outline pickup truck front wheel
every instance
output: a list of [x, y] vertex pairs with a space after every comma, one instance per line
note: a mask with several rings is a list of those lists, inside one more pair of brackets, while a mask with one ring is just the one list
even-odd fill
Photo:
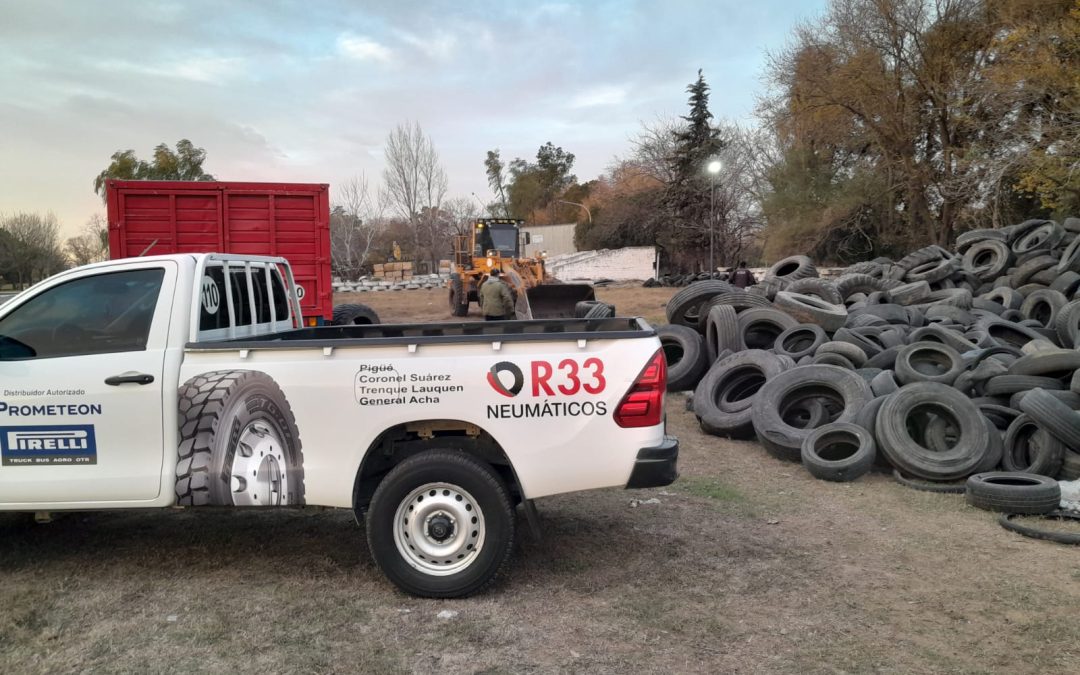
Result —
[[494, 581], [508, 560], [515, 533], [514, 514], [505, 484], [490, 466], [461, 452], [449, 450], [431, 450], [408, 458], [392, 469], [375, 491], [367, 513], [366, 527], [369, 547], [376, 564], [393, 583], [406, 592], [419, 596], [438, 598], [462, 597], [476, 593]]
[[300, 505], [304, 503], [303, 455], [294, 416], [284, 394], [273, 379], [265, 373], [254, 371], [218, 371], [201, 374], [185, 383], [179, 391], [180, 435], [175, 489], [178, 504], [190, 506], [271, 506]]

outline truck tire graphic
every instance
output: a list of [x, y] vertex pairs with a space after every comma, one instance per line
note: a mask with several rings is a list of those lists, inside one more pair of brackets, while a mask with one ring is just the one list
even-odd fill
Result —
[[505, 486], [499, 475], [487, 464], [455, 449], [426, 451], [408, 458], [395, 466], [379, 484], [368, 508], [366, 526], [370, 551], [377, 565], [390, 580], [403, 590], [416, 595], [435, 598], [463, 597], [478, 592], [495, 580], [509, 558], [515, 534], [514, 512]]
[[294, 416], [284, 394], [272, 378], [264, 373], [252, 371], [217, 371], [199, 375], [181, 386], [179, 393], [180, 438], [175, 489], [179, 504], [191, 506], [271, 506], [300, 505], [304, 503], [303, 455]]

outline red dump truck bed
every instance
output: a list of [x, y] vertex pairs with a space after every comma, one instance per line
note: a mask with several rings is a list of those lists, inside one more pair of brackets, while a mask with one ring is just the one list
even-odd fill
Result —
[[331, 263], [329, 229], [329, 192], [328, 184], [108, 180], [107, 199], [110, 257], [114, 259], [147, 255], [212, 252], [251, 255], [281, 256], [289, 261], [295, 278], [306, 324], [319, 317], [329, 322], [332, 315]]

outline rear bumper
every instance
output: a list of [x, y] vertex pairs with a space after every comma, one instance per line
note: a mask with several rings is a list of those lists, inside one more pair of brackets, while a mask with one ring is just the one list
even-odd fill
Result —
[[660, 487], [670, 485], [678, 478], [677, 461], [679, 447], [677, 438], [670, 436], [665, 436], [664, 440], [660, 445], [640, 449], [631, 474], [625, 489]]

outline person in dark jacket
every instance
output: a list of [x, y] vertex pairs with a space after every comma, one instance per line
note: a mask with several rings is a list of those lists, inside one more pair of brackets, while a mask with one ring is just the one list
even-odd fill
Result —
[[501, 271], [493, 268], [488, 279], [481, 286], [479, 291], [483, 313], [486, 321], [510, 320], [515, 318], [514, 301], [510, 289], [501, 279]]
[[731, 276], [731, 283], [735, 286], [741, 288], [745, 288], [756, 284], [756, 280], [752, 272], [746, 268], [746, 261], [740, 261], [737, 267]]

